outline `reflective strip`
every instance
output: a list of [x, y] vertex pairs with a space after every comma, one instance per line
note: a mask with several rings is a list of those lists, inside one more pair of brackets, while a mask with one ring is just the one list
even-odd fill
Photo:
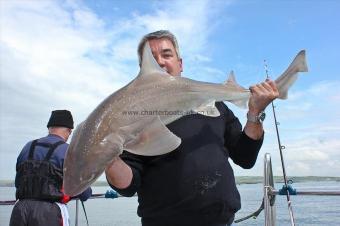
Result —
[[66, 205], [61, 203], [56, 202], [54, 202], [58, 205], [61, 212], [62, 219], [63, 225], [64, 226], [70, 226], [70, 224], [69, 213]]

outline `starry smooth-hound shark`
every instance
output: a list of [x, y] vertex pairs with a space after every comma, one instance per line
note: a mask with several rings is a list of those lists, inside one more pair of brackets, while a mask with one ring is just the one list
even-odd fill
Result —
[[[124, 87], [115, 92], [102, 101], [82, 123], [78, 125], [71, 140], [64, 163], [64, 192], [69, 195], [74, 196], [82, 192], [98, 178], [112, 161], [117, 156], [124, 150], [139, 155], [151, 156], [165, 154], [174, 150], [181, 144], [181, 140], [165, 126], [186, 114], [195, 113], [204, 114], [213, 117], [219, 116], [219, 112], [215, 107], [215, 101], [228, 101], [240, 107], [246, 107], [251, 91], [242, 87], [236, 83], [233, 73], [224, 84], [218, 84], [198, 81], [178, 76], [172, 76], [159, 66], [152, 54], [149, 44], [146, 42], [143, 52], [141, 68], [137, 77]], [[305, 51], [301, 50], [283, 74], [275, 80], [279, 93], [279, 98], [286, 99], [288, 90], [296, 80], [299, 72], [304, 72], [308, 71], [305, 56]]]

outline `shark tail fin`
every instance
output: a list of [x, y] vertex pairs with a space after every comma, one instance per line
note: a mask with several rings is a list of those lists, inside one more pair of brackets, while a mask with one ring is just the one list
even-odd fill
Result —
[[[229, 75], [226, 81], [223, 83], [224, 85], [236, 90], [240, 90], [245, 91], [246, 89], [238, 84], [235, 77], [234, 70], [230, 71]], [[241, 108], [247, 108], [248, 104], [248, 102], [249, 98], [247, 97], [248, 98], [243, 98], [231, 100], [228, 102], [230, 102]]]
[[306, 61], [306, 55], [305, 50], [301, 50], [294, 59], [287, 69], [284, 71], [282, 75], [275, 80], [275, 82], [279, 91], [279, 99], [287, 99], [288, 95], [288, 90], [294, 83], [297, 79], [298, 75], [298, 72], [307, 72], [308, 70], [307, 64]]

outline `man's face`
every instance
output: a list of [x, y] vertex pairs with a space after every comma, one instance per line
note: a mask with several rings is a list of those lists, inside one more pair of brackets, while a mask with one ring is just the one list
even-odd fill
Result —
[[170, 75], [175, 76], [180, 76], [183, 69], [182, 66], [182, 59], [178, 57], [175, 49], [172, 43], [169, 39], [165, 38], [160, 38], [162, 39], [153, 39], [149, 40], [149, 44], [153, 55], [159, 65], [169, 73]]

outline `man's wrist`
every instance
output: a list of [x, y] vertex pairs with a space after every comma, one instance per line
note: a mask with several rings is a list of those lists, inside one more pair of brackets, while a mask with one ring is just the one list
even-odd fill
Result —
[[266, 115], [264, 111], [261, 111], [258, 113], [257, 114], [250, 111], [248, 111], [247, 114], [247, 121], [254, 123], [262, 124], [264, 120]]

